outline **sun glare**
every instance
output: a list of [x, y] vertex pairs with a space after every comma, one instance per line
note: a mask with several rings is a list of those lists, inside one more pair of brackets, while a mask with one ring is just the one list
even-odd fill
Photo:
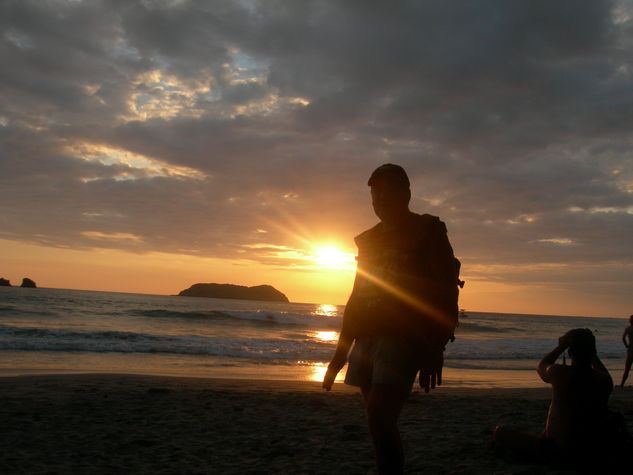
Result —
[[318, 315], [329, 317], [333, 317], [336, 316], [337, 312], [337, 308], [335, 305], [327, 304], [319, 304], [313, 312], [313, 314]]
[[327, 268], [345, 269], [352, 268], [355, 262], [354, 255], [349, 253], [346, 253], [333, 246], [323, 246], [316, 249], [314, 258], [316, 263], [322, 267]]
[[[319, 382], [323, 381], [325, 374], [327, 370], [327, 364], [319, 362], [319, 363], [312, 364], [309, 368], [311, 372], [307, 375], [309, 380]], [[345, 370], [338, 372], [335, 382], [343, 382], [345, 375]]]
[[338, 332], [334, 331], [317, 331], [314, 335], [314, 337], [318, 340], [322, 342], [336, 342], [338, 339]]

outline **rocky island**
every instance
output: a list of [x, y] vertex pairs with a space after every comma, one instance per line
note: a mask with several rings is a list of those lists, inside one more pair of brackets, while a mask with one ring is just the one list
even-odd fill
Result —
[[32, 279], [25, 277], [22, 281], [21, 287], [26, 288], [35, 288], [37, 287], [35, 282]]
[[[22, 279], [22, 283], [19, 287], [36, 288], [36, 283], [31, 279], [26, 277]], [[3, 286], [12, 287], [10, 280], [4, 278], [0, 278], [0, 286]]]
[[197, 283], [186, 289], [181, 291], [177, 296], [201, 297], [231, 299], [253, 300], [283, 302], [289, 302], [288, 298], [281, 292], [269, 285], [262, 285], [249, 287], [230, 284], [204, 283]]

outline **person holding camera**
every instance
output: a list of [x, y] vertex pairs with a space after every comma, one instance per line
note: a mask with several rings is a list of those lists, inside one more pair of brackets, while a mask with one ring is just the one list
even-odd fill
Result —
[[[614, 447], [617, 430], [626, 431], [620, 427], [624, 420], [616, 420], [618, 413], [612, 413], [608, 408], [608, 401], [613, 389], [613, 381], [608, 371], [597, 355], [595, 338], [590, 329], [580, 328], [569, 331], [561, 336], [556, 347], [542, 358], [537, 367], [537, 373], [543, 381], [552, 385], [552, 397], [547, 417], [545, 428], [540, 435], [529, 434], [507, 426], [497, 426], [494, 432], [494, 437], [499, 447], [544, 462], [560, 466], [578, 467], [606, 463], [606, 460], [599, 460], [594, 456], [602, 451], [598, 448]], [[566, 351], [571, 359], [570, 365], [556, 363], [557, 359]]]

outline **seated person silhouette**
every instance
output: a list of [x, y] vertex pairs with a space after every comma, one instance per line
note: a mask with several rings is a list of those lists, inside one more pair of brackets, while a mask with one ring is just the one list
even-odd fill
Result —
[[[544, 431], [539, 435], [528, 434], [507, 426], [497, 426], [494, 432], [494, 437], [499, 447], [524, 456], [532, 460], [570, 468], [587, 467], [599, 462], [595, 457], [611, 438], [609, 423], [611, 414], [608, 408], [608, 400], [613, 388], [613, 383], [608, 371], [597, 356], [594, 334], [588, 329], [574, 329], [559, 338], [558, 345], [539, 362], [537, 371], [542, 380], [552, 385], [552, 398]], [[556, 359], [567, 350], [571, 360], [571, 366], [556, 364]]]

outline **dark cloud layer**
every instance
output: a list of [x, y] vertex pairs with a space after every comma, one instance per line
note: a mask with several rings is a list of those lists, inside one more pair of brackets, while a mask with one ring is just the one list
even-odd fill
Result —
[[333, 235], [350, 237], [373, 223], [365, 181], [374, 166], [387, 161], [402, 163], [412, 176], [414, 209], [439, 214], [447, 222], [457, 252], [472, 270], [496, 264], [515, 265], [521, 275], [506, 270], [493, 279], [548, 280], [525, 265], [554, 264], [577, 266], [555, 278], [575, 280], [582, 267], [595, 276], [601, 268], [619, 284], [632, 284], [633, 172], [630, 131], [633, 124], [633, 80], [630, 50], [633, 34], [626, 3], [593, 0], [531, 1], [486, 0], [477, 2], [279, 1], [4, 1], [0, 3], [0, 177], [0, 237], [63, 247], [115, 247], [141, 252], [154, 250], [220, 257], [257, 256], [256, 243], [300, 248], [302, 239], [317, 239]]

